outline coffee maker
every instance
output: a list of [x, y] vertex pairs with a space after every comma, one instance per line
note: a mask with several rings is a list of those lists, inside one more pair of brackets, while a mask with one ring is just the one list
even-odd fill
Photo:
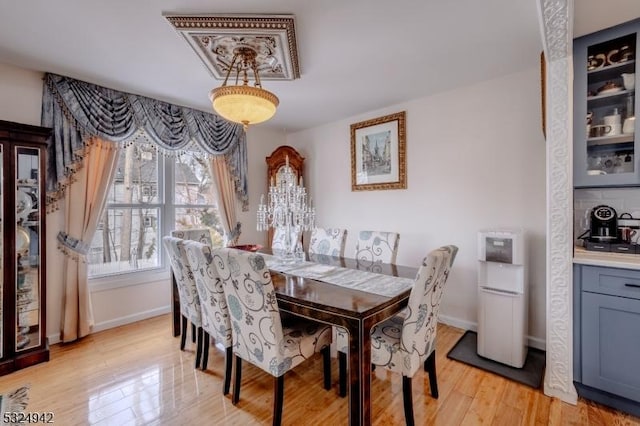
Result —
[[601, 243], [606, 242], [610, 243], [614, 242], [618, 239], [617, 232], [617, 214], [614, 208], [606, 205], [599, 205], [592, 209], [590, 217], [590, 235], [589, 240], [593, 242], [597, 242]]

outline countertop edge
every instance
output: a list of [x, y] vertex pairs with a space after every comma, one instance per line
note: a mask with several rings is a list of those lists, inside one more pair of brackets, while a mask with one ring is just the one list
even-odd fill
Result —
[[640, 270], [640, 255], [634, 254], [626, 254], [606, 252], [588, 251], [582, 247], [576, 246], [574, 248], [573, 263], [578, 264], [595, 266], [612, 267], [629, 269]]

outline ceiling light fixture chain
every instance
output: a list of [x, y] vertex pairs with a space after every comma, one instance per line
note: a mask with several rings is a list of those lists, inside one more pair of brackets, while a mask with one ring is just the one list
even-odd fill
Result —
[[[214, 110], [221, 116], [227, 120], [243, 124], [245, 132], [249, 124], [255, 124], [269, 120], [275, 113], [280, 100], [274, 94], [262, 88], [256, 59], [257, 53], [253, 48], [245, 46], [238, 46], [233, 50], [234, 55], [230, 65], [226, 71], [226, 75], [223, 84], [210, 92], [210, 97]], [[234, 67], [236, 71], [236, 85], [228, 86], [228, 79]], [[254, 87], [248, 86], [249, 75], [248, 70], [253, 71], [255, 83]], [[239, 86], [239, 78], [241, 72], [243, 76], [243, 84]]]

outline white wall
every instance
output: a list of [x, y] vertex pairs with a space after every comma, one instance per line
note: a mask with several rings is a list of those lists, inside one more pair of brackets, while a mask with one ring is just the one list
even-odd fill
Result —
[[[477, 316], [476, 235], [479, 229], [491, 227], [524, 227], [529, 235], [530, 266], [529, 272], [530, 296], [529, 333], [535, 346], [544, 347], [545, 328], [545, 143], [541, 129], [539, 70], [535, 69], [425, 98], [407, 102], [287, 136], [287, 143], [297, 148], [306, 158], [305, 180], [316, 205], [319, 226], [348, 228], [346, 254], [354, 253], [356, 235], [360, 230], [371, 229], [401, 233], [397, 264], [417, 266], [429, 250], [445, 244], [455, 244], [460, 248], [448, 285], [441, 310], [441, 319], [453, 325], [475, 329]], [[407, 111], [407, 158], [408, 190], [351, 192], [350, 164], [350, 124], [403, 110]]]
[[266, 194], [268, 190], [266, 157], [270, 155], [277, 147], [284, 144], [285, 138], [285, 134], [281, 131], [274, 130], [259, 126], [250, 126], [247, 132], [248, 165], [249, 171], [249, 210], [242, 213], [238, 207], [238, 219], [242, 224], [242, 233], [239, 239], [239, 244], [261, 244], [266, 247], [267, 245], [267, 232], [258, 232], [256, 228], [256, 213], [261, 194]]

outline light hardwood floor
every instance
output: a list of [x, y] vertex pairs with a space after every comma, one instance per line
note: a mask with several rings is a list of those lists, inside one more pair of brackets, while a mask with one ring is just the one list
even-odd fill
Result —
[[[229, 395], [223, 397], [221, 391], [223, 354], [217, 348], [211, 347], [208, 371], [194, 370], [194, 344], [189, 342], [185, 352], [179, 351], [179, 339], [171, 336], [169, 314], [94, 334], [77, 343], [52, 346], [50, 361], [0, 378], [0, 393], [26, 383], [31, 384], [28, 412], [54, 412], [55, 424], [64, 425], [271, 425], [272, 403], [272, 377], [248, 363], [243, 363], [243, 378], [239, 405], [233, 406]], [[428, 396], [428, 376], [420, 371], [413, 379], [413, 387], [416, 424], [432, 425], [640, 425], [639, 419], [581, 399], [576, 407], [545, 396], [542, 392], [445, 358], [446, 354], [463, 334], [462, 330], [440, 324], [437, 345], [437, 367], [440, 396], [438, 401]], [[329, 391], [323, 390], [321, 356], [307, 362], [286, 374], [283, 419], [285, 425], [347, 424], [347, 399], [338, 397], [337, 380], [337, 361], [332, 362], [334, 387]], [[372, 416], [374, 425], [404, 425], [401, 377], [378, 367], [372, 381]]]

